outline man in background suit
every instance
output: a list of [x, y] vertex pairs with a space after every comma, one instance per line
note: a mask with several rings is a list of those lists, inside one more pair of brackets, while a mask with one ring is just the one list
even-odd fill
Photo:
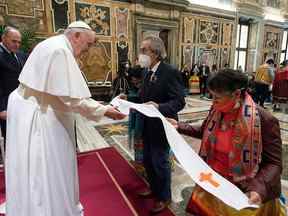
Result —
[[[152, 104], [166, 117], [177, 119], [177, 113], [185, 106], [184, 91], [180, 74], [178, 70], [170, 65], [163, 62], [166, 56], [165, 47], [163, 41], [158, 37], [150, 36], [145, 38], [140, 47], [140, 53], [138, 61], [140, 65], [148, 69], [148, 71], [145, 76], [143, 84], [140, 90], [140, 102]], [[155, 196], [155, 202], [151, 212], [156, 213], [163, 211], [169, 204], [171, 200], [171, 165], [169, 159], [170, 147], [167, 140], [161, 119], [145, 117], [144, 119], [143, 132], [143, 138], [144, 148], [143, 153], [144, 165], [150, 187], [150, 191], [142, 191], [138, 194], [143, 197], [148, 196], [151, 194]]]
[[19, 83], [18, 80], [19, 75], [27, 59], [27, 55], [19, 51], [21, 43], [21, 36], [20, 32], [16, 29], [12, 27], [6, 27], [1, 37], [2, 41], [0, 44], [0, 123], [2, 134], [5, 138], [6, 132], [6, 113], [9, 94], [15, 89], [17, 88]]
[[208, 78], [210, 74], [210, 69], [208, 65], [207, 65], [203, 62], [201, 66], [199, 68], [199, 72], [198, 74], [199, 78], [200, 92], [201, 96], [199, 97], [205, 97], [208, 92], [207, 85]]

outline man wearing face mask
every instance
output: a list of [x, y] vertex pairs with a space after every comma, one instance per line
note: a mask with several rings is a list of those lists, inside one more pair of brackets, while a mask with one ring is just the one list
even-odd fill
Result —
[[[152, 104], [166, 117], [177, 119], [177, 114], [185, 105], [183, 85], [182, 86], [181, 76], [178, 70], [170, 65], [163, 62], [163, 60], [166, 56], [165, 46], [163, 42], [159, 37], [149, 36], [142, 41], [140, 49], [140, 53], [138, 61], [141, 66], [147, 68], [147, 70], [143, 84], [140, 90], [140, 102]], [[169, 204], [171, 200], [171, 169], [169, 159], [169, 153], [170, 149], [161, 120], [157, 118], [152, 118], [144, 117], [143, 138], [144, 148], [143, 152], [144, 162], [144, 166], [147, 173], [150, 190], [139, 192], [139, 195], [143, 197], [149, 196], [152, 194], [155, 198], [155, 202], [151, 212], [156, 213], [163, 211]]]

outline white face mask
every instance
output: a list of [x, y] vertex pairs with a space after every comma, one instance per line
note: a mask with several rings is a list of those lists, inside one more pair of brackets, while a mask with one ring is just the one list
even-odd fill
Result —
[[138, 58], [138, 62], [141, 67], [148, 68], [151, 66], [151, 60], [150, 56], [142, 54], [139, 54]]

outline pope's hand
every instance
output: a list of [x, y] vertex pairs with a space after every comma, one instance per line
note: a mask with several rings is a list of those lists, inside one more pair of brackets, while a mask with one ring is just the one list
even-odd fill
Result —
[[152, 105], [156, 108], [158, 109], [159, 107], [160, 106], [156, 103], [152, 101], [147, 102], [144, 104], [148, 105]]
[[178, 122], [174, 119], [170, 118], [166, 118], [167, 121], [174, 126], [175, 129], [178, 129]]
[[249, 200], [249, 204], [253, 204], [260, 205], [262, 202], [261, 196], [256, 192], [254, 191], [252, 191], [248, 193]]
[[108, 108], [104, 115], [112, 119], [116, 120], [120, 120], [126, 117], [126, 116], [127, 115], [123, 114], [113, 107], [112, 106]]
[[2, 111], [1, 113], [0, 111], [0, 119], [5, 120], [7, 119], [7, 112], [6, 111]]

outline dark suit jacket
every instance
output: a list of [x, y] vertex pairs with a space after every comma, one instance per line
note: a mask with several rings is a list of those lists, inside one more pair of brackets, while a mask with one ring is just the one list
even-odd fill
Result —
[[18, 87], [19, 84], [18, 79], [20, 73], [27, 59], [27, 55], [21, 52], [17, 52], [16, 55], [18, 59], [19, 63], [17, 63], [13, 57], [0, 45], [0, 111], [6, 110], [7, 108], [8, 97], [11, 92]]
[[[155, 74], [155, 79], [152, 81], [150, 81], [149, 73], [146, 73], [142, 87], [140, 90], [140, 99], [142, 103], [153, 101], [159, 105], [159, 111], [166, 117], [177, 119], [177, 113], [183, 108], [185, 104], [183, 87], [180, 72], [175, 68], [168, 64], [161, 62]], [[144, 140], [149, 137], [153, 137], [153, 143], [160, 145], [162, 144], [167, 145], [166, 135], [165, 134], [161, 120], [159, 119], [145, 117], [144, 122], [144, 131], [143, 129]]]
[[[254, 191], [260, 194], [263, 202], [267, 202], [268, 201], [279, 197], [281, 192], [281, 183], [282, 161], [282, 143], [281, 139], [279, 121], [267, 111], [259, 106], [256, 108], [258, 108], [261, 124], [262, 146], [263, 150], [262, 155], [262, 160], [259, 166], [259, 170], [255, 177], [255, 178], [246, 180], [237, 185], [243, 192]], [[183, 123], [179, 123], [178, 131], [183, 134], [199, 138], [202, 138], [205, 124], [205, 120], [200, 127], [192, 126], [188, 124]]]
[[[201, 78], [206, 77], [207, 78], [210, 74], [210, 70], [209, 66], [205, 65], [206, 66], [202, 65], [199, 67], [199, 73], [197, 75]], [[204, 67], [205, 69], [205, 75], [204, 72]]]

